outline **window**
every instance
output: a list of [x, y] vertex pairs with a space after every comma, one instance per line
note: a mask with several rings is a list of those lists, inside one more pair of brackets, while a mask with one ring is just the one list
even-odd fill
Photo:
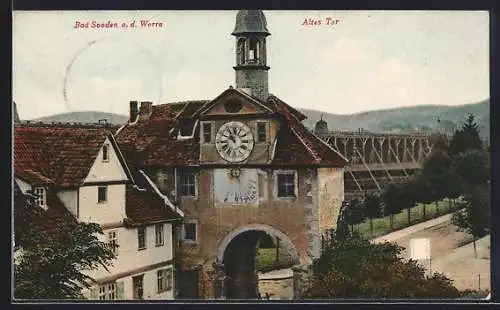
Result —
[[116, 283], [112, 282], [114, 283], [110, 283], [102, 285], [99, 288], [99, 299], [102, 300], [113, 300], [117, 299], [116, 290]]
[[257, 122], [257, 142], [266, 142], [267, 140], [267, 124], [264, 122]]
[[133, 284], [133, 299], [143, 299], [143, 290], [144, 292], [143, 285], [143, 281], [144, 275], [140, 275], [132, 278]]
[[146, 247], [146, 229], [145, 227], [141, 227], [137, 229], [138, 244], [138, 248], [139, 250], [147, 248]]
[[102, 203], [107, 201], [107, 186], [99, 186], [98, 189], [98, 203]]
[[35, 201], [35, 205], [42, 208], [46, 209], [46, 192], [45, 188], [41, 187], [38, 187], [34, 189], [34, 193], [36, 197]]
[[172, 289], [173, 281], [173, 275], [172, 268], [167, 268], [169, 269], [158, 270], [157, 273], [157, 289], [158, 293], [168, 291]]
[[118, 250], [117, 252], [118, 244], [117, 239], [117, 235], [116, 231], [111, 231], [107, 233], [108, 240], [108, 244], [112, 246], [113, 247], [113, 251], [116, 256], [118, 252]]
[[195, 173], [191, 172], [181, 172], [180, 177], [180, 192], [181, 196], [189, 196], [193, 197], [196, 196], [196, 182]]
[[192, 242], [196, 242], [197, 240], [197, 223], [195, 222], [186, 222], [188, 223], [184, 223], [183, 230], [183, 238], [185, 241]]
[[278, 189], [278, 197], [283, 198], [295, 198], [295, 173], [293, 172], [280, 172], [282, 173], [278, 173], [277, 177]]
[[103, 145], [102, 152], [102, 161], [105, 162], [109, 161], [109, 146], [107, 145]]
[[212, 141], [212, 124], [210, 123], [203, 123], [202, 126], [202, 130], [203, 138], [202, 142], [205, 143], [211, 143]]
[[156, 224], [155, 227], [156, 246], [160, 246], [164, 245], [164, 225], [162, 224]]
[[249, 55], [248, 59], [249, 57], [250, 62], [255, 62], [255, 60], [259, 58], [259, 43], [257, 39], [253, 38], [251, 39], [250, 40]]

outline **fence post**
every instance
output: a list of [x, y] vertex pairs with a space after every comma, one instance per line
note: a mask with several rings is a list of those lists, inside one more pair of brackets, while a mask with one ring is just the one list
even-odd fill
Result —
[[480, 274], [478, 274], [478, 290], [481, 290], [481, 281]]

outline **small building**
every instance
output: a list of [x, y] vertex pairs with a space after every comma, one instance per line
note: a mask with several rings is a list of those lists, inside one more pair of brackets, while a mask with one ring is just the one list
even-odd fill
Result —
[[172, 234], [173, 228], [183, 215], [157, 188], [148, 176], [136, 168], [131, 160], [127, 162], [114, 138], [113, 134], [116, 129], [108, 126], [97, 126], [58, 124], [54, 125], [42, 124], [20, 124], [14, 126], [14, 170], [15, 184], [14, 189], [18, 189], [17, 197], [30, 192], [35, 195], [35, 206], [43, 209], [54, 218], [68, 216], [77, 221], [99, 223], [104, 233], [98, 237], [103, 241], [118, 245], [116, 252], [117, 257], [107, 272], [104, 268], [88, 271], [88, 274], [96, 280], [91, 289], [83, 292], [86, 298], [107, 300], [118, 299], [172, 299], [174, 290], [173, 241]]

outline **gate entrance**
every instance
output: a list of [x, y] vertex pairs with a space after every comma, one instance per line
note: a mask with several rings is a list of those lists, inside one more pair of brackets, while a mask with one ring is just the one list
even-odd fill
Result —
[[285, 250], [284, 256], [290, 257], [290, 266], [299, 263], [299, 260], [294, 246], [288, 237], [270, 226], [262, 225], [252, 225], [249, 227], [243, 228], [229, 234], [222, 242], [219, 248], [217, 258], [222, 263], [225, 276], [224, 285], [224, 297], [228, 299], [255, 299], [259, 297], [259, 288], [257, 268], [259, 245], [261, 243], [269, 243], [269, 240], [281, 240], [276, 244]]

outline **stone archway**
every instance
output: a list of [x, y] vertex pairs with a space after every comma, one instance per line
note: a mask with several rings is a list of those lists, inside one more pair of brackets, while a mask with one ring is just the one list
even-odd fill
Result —
[[232, 231], [222, 239], [214, 255], [214, 260], [219, 267], [219, 273], [223, 275], [223, 282], [218, 282], [216, 286], [225, 288], [215, 297], [223, 296], [229, 298], [246, 299], [258, 297], [257, 256], [258, 245], [261, 239], [267, 235], [282, 241], [285, 246], [288, 256], [291, 260], [292, 264], [299, 263], [299, 256], [293, 243], [287, 235], [271, 226], [259, 224], [252, 224], [244, 226]]
[[217, 248], [214, 254], [214, 262], [222, 263], [224, 259], [224, 254], [227, 247], [232, 240], [237, 236], [245, 232], [250, 231], [261, 231], [266, 233], [271, 236], [277, 237], [284, 241], [288, 245], [289, 253], [295, 260], [299, 261], [298, 253], [295, 246], [289, 237], [285, 234], [279, 230], [271, 226], [262, 224], [249, 224], [241, 227], [232, 231], [224, 237]]

